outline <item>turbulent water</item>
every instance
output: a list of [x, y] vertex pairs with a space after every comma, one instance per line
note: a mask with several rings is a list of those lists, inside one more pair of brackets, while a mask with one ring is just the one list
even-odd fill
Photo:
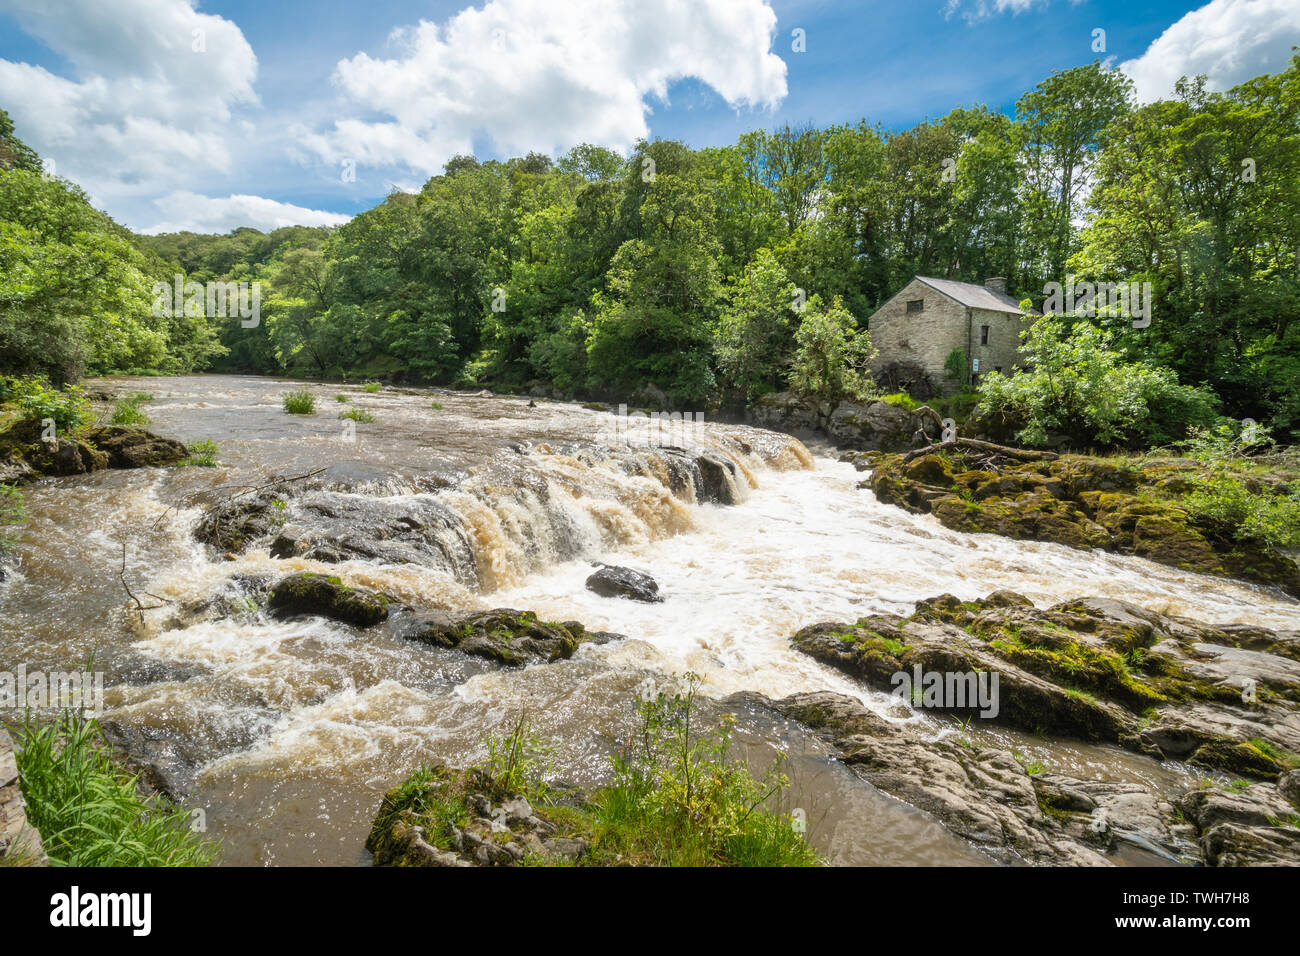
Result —
[[[790, 649], [788, 637], [803, 625], [885, 611], [909, 613], [914, 601], [947, 592], [967, 600], [1009, 587], [1042, 604], [1099, 594], [1210, 622], [1295, 626], [1297, 604], [1270, 591], [1182, 572], [1138, 559], [946, 530], [931, 519], [877, 503], [852, 467], [784, 435], [709, 422], [658, 435], [614, 432], [614, 415], [574, 405], [485, 396], [315, 386], [317, 415], [290, 416], [279, 400], [291, 384], [257, 378], [207, 376], [112, 381], [113, 389], [152, 391], [151, 430], [185, 440], [214, 439], [222, 467], [103, 472], [28, 487], [29, 520], [16, 571], [0, 589], [0, 670], [77, 667], [92, 653], [109, 686], [105, 719], [135, 735], [140, 749], [169, 767], [235, 864], [356, 864], [381, 794], [425, 760], [465, 765], [482, 757], [484, 737], [528, 711], [542, 735], [553, 738], [555, 773], [580, 784], [601, 781], [614, 743], [629, 731], [636, 687], [693, 671], [710, 699], [747, 689], [775, 697], [811, 689], [851, 693], [882, 714], [951, 734], [953, 722], [917, 714]], [[363, 631], [321, 620], [274, 621], [251, 611], [198, 619], [182, 612], [254, 573], [318, 570], [385, 591], [414, 607], [513, 607], [626, 635], [628, 639], [582, 649], [570, 660], [513, 671], [400, 639], [385, 626]], [[230, 491], [317, 470], [286, 509], [289, 522], [311, 499], [444, 515], [440, 562], [275, 560], [264, 547], [224, 560], [192, 537], [204, 505]], [[840, 863], [974, 863], [983, 857], [930, 819], [856, 779], [798, 729], [754, 712], [740, 721], [739, 741], [756, 769], [782, 751], [790, 757], [790, 804], [807, 812], [810, 840]], [[1135, 780], [1168, 789], [1186, 772], [1115, 748], [1042, 741], [997, 728], [980, 734], [1078, 776]], [[583, 587], [595, 561], [633, 566], [656, 577], [666, 601], [653, 605], [600, 597]], [[735, 465], [734, 506], [699, 503], [699, 480], [669, 448], [641, 447], [646, 438], [723, 458]], [[150, 609], [140, 625], [129, 611], [121, 577]], [[334, 416], [348, 406], [370, 411], [376, 421], [355, 426]]]

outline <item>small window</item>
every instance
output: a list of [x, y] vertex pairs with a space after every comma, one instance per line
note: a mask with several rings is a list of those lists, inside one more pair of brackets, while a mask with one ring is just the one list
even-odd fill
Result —
[[980, 344], [987, 346], [989, 343], [989, 338], [990, 326], [984, 324], [981, 328], [981, 340]]
[[915, 300], [908, 300], [906, 309], [907, 313], [918, 313], [923, 311], [924, 299], [917, 299]]

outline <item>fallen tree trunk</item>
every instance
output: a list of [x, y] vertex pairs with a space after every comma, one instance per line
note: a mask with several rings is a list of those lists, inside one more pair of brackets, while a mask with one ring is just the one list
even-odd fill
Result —
[[955, 446], [971, 449], [988, 454], [996, 454], [1022, 461], [1050, 461], [1058, 459], [1059, 455], [1053, 452], [1016, 448], [959, 436], [948, 442], [942, 442], [909, 452], [903, 458], [903, 464], [924, 455], [947, 449], [951, 449]]

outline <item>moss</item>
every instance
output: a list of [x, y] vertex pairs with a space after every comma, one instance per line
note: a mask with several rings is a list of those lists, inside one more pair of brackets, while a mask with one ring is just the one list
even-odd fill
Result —
[[386, 619], [389, 614], [388, 602], [385, 596], [343, 585], [340, 578], [304, 572], [281, 579], [271, 590], [267, 608], [283, 615], [306, 614], [324, 616], [362, 627], [374, 625]]

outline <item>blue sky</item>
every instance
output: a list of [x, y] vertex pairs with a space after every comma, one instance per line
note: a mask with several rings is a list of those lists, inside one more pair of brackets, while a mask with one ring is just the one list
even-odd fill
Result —
[[[138, 230], [268, 228], [289, 222], [336, 223], [372, 205], [393, 187], [414, 189], [457, 151], [498, 158], [532, 149], [554, 154], [586, 139], [625, 150], [641, 135], [681, 139], [695, 146], [727, 144], [748, 128], [807, 122], [822, 125], [866, 119], [894, 130], [975, 102], [1010, 111], [1019, 95], [1051, 72], [1099, 59], [1132, 75], [1143, 100], [1167, 95], [1178, 75], [1205, 72], [1218, 88], [1285, 66], [1290, 47], [1300, 43], [1300, 0], [1152, 0], [946, 0], [847, 2], [816, 0], [486, 0], [467, 2], [190, 0], [0, 0], [0, 100], [23, 138], [120, 221]], [[1094, 51], [1097, 29], [1105, 30], [1105, 51]], [[803, 30], [804, 52], [794, 50], [794, 30]]]

